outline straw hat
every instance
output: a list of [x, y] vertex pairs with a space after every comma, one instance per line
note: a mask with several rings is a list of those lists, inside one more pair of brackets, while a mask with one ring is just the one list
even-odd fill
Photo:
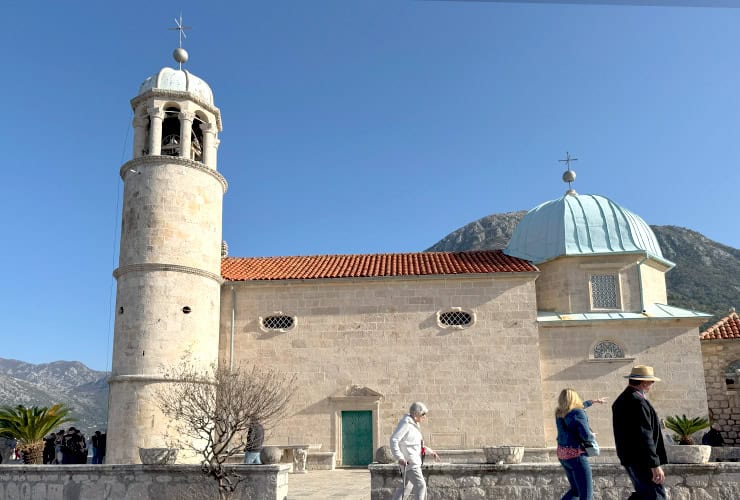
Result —
[[646, 381], [661, 381], [661, 379], [654, 376], [654, 371], [652, 366], [642, 365], [635, 365], [632, 369], [631, 373], [623, 378]]

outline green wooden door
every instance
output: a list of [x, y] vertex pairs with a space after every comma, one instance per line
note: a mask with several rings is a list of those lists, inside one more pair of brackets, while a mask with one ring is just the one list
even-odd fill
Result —
[[373, 461], [372, 411], [342, 411], [342, 466], [366, 466]]

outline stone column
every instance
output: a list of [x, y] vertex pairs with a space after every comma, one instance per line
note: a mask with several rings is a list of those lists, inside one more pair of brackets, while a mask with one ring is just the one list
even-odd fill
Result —
[[162, 126], [165, 113], [163, 109], [158, 107], [152, 107], [147, 110], [149, 114], [150, 118], [149, 152], [149, 155], [161, 155], [162, 135]]
[[146, 141], [146, 128], [149, 122], [146, 116], [136, 115], [132, 122], [134, 129], [133, 154], [133, 158], [137, 158], [146, 154], [145, 149], [147, 148]]
[[218, 148], [220, 144], [220, 140], [216, 137], [213, 142], [212, 154], [211, 164], [212, 168], [216, 169], [217, 161], [217, 156]]
[[202, 162], [207, 166], [214, 166], [212, 163], [212, 158], [214, 158], [214, 150], [213, 152], [216, 127], [214, 124], [203, 122], [199, 126], [203, 133], [202, 156]]
[[192, 133], [192, 127], [195, 116], [193, 112], [182, 111], [179, 113], [180, 123], [180, 136], [181, 140], [180, 147], [180, 157], [191, 159]]

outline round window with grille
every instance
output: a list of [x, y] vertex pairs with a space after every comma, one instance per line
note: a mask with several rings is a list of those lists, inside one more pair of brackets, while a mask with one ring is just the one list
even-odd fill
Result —
[[438, 313], [438, 323], [440, 327], [447, 328], [465, 328], [471, 326], [474, 322], [474, 315], [470, 312], [464, 311], [458, 308], [445, 311]]
[[295, 325], [295, 318], [289, 315], [277, 314], [262, 318], [261, 322], [263, 330], [276, 331], [286, 331], [292, 329]]

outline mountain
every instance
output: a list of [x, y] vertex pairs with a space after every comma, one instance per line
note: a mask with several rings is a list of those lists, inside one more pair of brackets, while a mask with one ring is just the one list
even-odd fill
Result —
[[63, 403], [72, 410], [70, 414], [76, 421], [64, 427], [74, 426], [81, 429], [88, 438], [94, 431], [107, 428], [108, 373], [92, 370], [78, 361], [58, 361], [42, 364], [33, 364], [16, 360], [0, 358], [0, 406], [50, 406], [57, 403]]
[[[714, 315], [707, 325], [726, 315], [731, 307], [740, 307], [740, 250], [713, 241], [695, 231], [677, 226], [651, 226], [665, 257], [677, 265], [665, 275], [669, 304], [688, 309], [703, 311]], [[491, 215], [468, 224], [446, 236], [426, 251], [458, 251], [505, 248], [516, 226], [527, 211], [518, 211]]]

